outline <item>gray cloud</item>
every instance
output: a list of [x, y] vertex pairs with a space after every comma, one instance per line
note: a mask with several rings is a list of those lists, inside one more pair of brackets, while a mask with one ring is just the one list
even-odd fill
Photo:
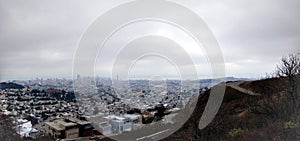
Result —
[[[10, 1], [0, 1], [0, 79], [25, 79], [39, 77], [71, 77], [73, 55], [81, 35], [87, 27], [95, 18], [111, 8], [125, 2], [120, 0], [116, 1], [58, 1], [41, 1], [33, 0], [29, 1], [14, 0]], [[193, 1], [181, 1], [177, 0], [176, 2], [185, 6], [196, 12], [199, 16], [203, 18], [215, 35], [222, 49], [226, 65], [227, 75], [241, 77], [257, 77], [272, 71], [281, 56], [295, 52], [299, 52], [300, 38], [300, 26], [299, 9], [300, 1], [296, 0], [289, 0], [285, 1], [279, 0], [253, 1], [240, 1], [236, 0], [230, 1], [213, 1], [209, 0]], [[155, 70], [161, 66], [158, 65], [152, 69]]]
[[[273, 70], [276, 63], [278, 63], [282, 55], [286, 55], [290, 53], [299, 52], [300, 38], [300, 27], [299, 8], [300, 2], [295, 0], [282, 1], [276, 0], [268, 0], [264, 1], [209, 1], [211, 2], [203, 1], [200, 2], [192, 8], [199, 13], [208, 24], [213, 32], [214, 32], [218, 41], [223, 51], [227, 65], [227, 69], [228, 75], [237, 75], [250, 76], [254, 77], [264, 75], [265, 73]], [[235, 69], [238, 65], [240, 69]], [[247, 62], [248, 59], [248, 63], [241, 63], [243, 62]]]

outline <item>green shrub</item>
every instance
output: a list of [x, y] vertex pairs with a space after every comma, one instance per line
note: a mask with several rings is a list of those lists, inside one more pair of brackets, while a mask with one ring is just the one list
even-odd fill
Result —
[[285, 125], [285, 129], [293, 129], [297, 128], [297, 124], [293, 122], [289, 121], [291, 122], [286, 122]]
[[285, 141], [283, 140], [282, 140], [280, 136], [276, 136], [272, 138], [272, 141]]
[[242, 137], [245, 133], [246, 131], [240, 128], [236, 129], [232, 129], [231, 131], [228, 132], [230, 133], [228, 133], [230, 137], [234, 138], [238, 138]]

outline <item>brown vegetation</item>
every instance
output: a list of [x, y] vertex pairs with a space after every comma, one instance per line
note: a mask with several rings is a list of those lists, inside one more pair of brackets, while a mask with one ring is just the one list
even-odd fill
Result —
[[178, 140], [224, 140], [243, 140], [247, 141], [258, 140], [268, 140], [272, 141], [291, 140], [300, 140], [300, 89], [300, 78], [299, 69], [300, 63], [299, 54], [295, 55], [290, 55], [287, 57], [283, 57], [281, 64], [277, 66], [275, 73], [273, 73], [271, 78], [256, 81], [242, 82], [239, 86], [252, 92], [261, 95], [251, 95], [230, 87], [235, 82], [228, 82], [223, 102], [219, 111], [213, 121], [203, 130], [199, 130], [197, 126], [211, 91], [207, 91], [199, 96], [198, 102], [195, 110], [188, 122], [179, 130], [168, 138], [164, 139], [165, 141]]
[[[220, 109], [213, 121], [203, 130], [199, 130], [197, 126], [209, 96], [209, 90], [199, 96], [199, 100], [196, 108], [190, 119], [188, 121], [180, 130], [164, 140], [168, 141], [175, 140], [250, 140], [274, 140], [278, 139], [285, 140], [296, 140], [300, 139], [299, 131], [299, 114], [291, 111], [291, 102], [285, 97], [289, 88], [289, 78], [274, 78], [264, 80], [245, 82], [239, 85], [242, 87], [250, 90], [254, 92], [262, 94], [261, 96], [245, 94], [230, 87], [226, 88], [224, 99]], [[295, 125], [289, 129], [285, 128], [285, 124], [290, 122]], [[299, 112], [299, 108], [294, 110]]]

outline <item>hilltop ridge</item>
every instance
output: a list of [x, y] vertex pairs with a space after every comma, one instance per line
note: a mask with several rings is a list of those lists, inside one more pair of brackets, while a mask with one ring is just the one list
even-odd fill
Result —
[[[187, 122], [176, 132], [172, 135], [164, 139], [164, 141], [183, 140], [258, 140], [274, 140], [278, 139], [287, 140], [300, 140], [299, 115], [292, 113], [284, 113], [284, 110], [288, 110], [280, 101], [280, 99], [285, 99], [284, 94], [288, 92], [290, 87], [290, 78], [272, 78], [270, 79], [252, 81], [240, 81], [226, 82], [226, 89], [223, 102], [216, 116], [208, 126], [202, 130], [198, 129], [198, 124], [201, 117], [210, 94], [210, 90], [206, 91], [200, 95], [194, 112]], [[282, 114], [286, 114], [286, 118], [281, 118], [275, 115], [277, 113]], [[299, 88], [299, 76], [296, 76], [298, 84], [294, 84]], [[287, 124], [295, 125], [291, 128], [288, 128]], [[297, 107], [296, 111], [299, 111], [299, 107]], [[272, 111], [266, 111], [268, 110], [274, 110]]]
[[0, 89], [20, 89], [24, 88], [24, 86], [14, 83], [8, 82], [10, 83], [2, 82], [0, 84]]

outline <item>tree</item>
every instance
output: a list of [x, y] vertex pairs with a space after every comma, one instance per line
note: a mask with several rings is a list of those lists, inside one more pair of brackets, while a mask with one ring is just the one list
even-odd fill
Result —
[[0, 114], [0, 140], [3, 141], [20, 141], [21, 139], [21, 138], [14, 129], [13, 126], [12, 119], [8, 116]]
[[[287, 121], [294, 120], [299, 121], [300, 116], [298, 116], [300, 113], [300, 53], [297, 54], [291, 54], [282, 58], [280, 64], [278, 64], [274, 72], [267, 76], [269, 79], [278, 77], [283, 80], [279, 85], [282, 85], [286, 88], [281, 89], [283, 90], [276, 95], [272, 94], [267, 91], [273, 88], [270, 87], [276, 87], [276, 85], [261, 86], [261, 88], [265, 93], [259, 105], [255, 105], [252, 111], [256, 113], [259, 113], [267, 115], [277, 119], [282, 119]], [[283, 84], [283, 82], [286, 83], [287, 84]]]
[[[300, 58], [300, 54], [299, 53], [295, 54], [291, 54], [287, 56], [283, 57], [282, 56], [281, 62], [276, 68], [275, 73], [275, 77], [287, 77], [288, 83], [287, 91], [281, 96], [277, 97], [278, 98], [271, 97], [269, 98], [274, 100], [268, 100], [267, 103], [269, 103], [273, 105], [276, 105], [273, 103], [277, 103], [281, 102], [282, 103], [277, 106], [273, 106], [273, 110], [281, 111], [277, 114], [283, 117], [284, 115], [287, 120], [292, 115], [299, 115], [300, 107]], [[278, 102], [274, 102], [274, 101], [278, 101]]]
[[300, 55], [299, 53], [297, 54], [291, 54], [287, 56], [282, 58], [281, 60], [281, 64], [277, 65], [275, 72], [278, 77], [288, 77], [300, 74]]

